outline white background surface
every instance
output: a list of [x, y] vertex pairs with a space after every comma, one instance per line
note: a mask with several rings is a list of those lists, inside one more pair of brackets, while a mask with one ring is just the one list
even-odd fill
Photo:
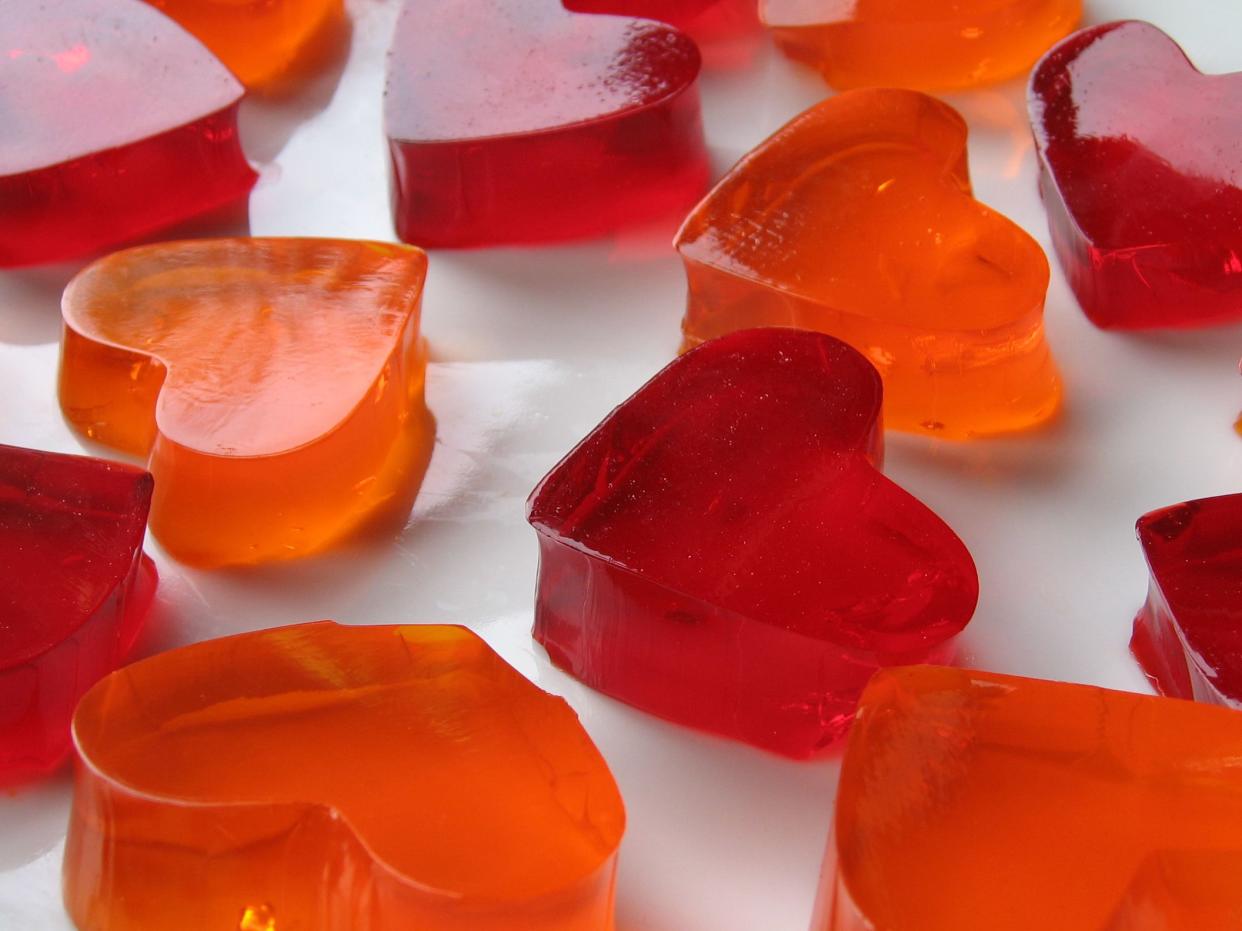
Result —
[[[567, 697], [610, 763], [626, 800], [630, 821], [619, 864], [619, 931], [806, 931], [831, 814], [838, 759], [799, 764], [657, 721], [592, 692], [553, 668], [529, 635], [537, 542], [523, 519], [525, 495], [559, 456], [676, 353], [685, 287], [669, 226], [581, 246], [433, 253], [423, 324], [432, 352], [427, 398], [439, 425], [434, 456], [409, 525], [398, 537], [355, 545], [335, 555], [255, 570], [204, 573], [179, 567], [150, 542], [162, 576], [155, 609], [139, 656], [212, 636], [327, 617], [348, 623], [453, 622], [471, 625], [537, 685]], [[1126, 649], [1131, 617], [1145, 595], [1146, 571], [1131, 528], [1141, 512], [1180, 500], [1241, 490], [1242, 441], [1231, 428], [1240, 406], [1238, 370], [1242, 328], [1137, 336], [1097, 332], [1081, 315], [1054, 260], [1047, 310], [1049, 336], [1067, 386], [1065, 409], [1055, 424], [1035, 434], [962, 445], [889, 433], [888, 473], [947, 519], [972, 550], [982, 582], [978, 613], [962, 639], [963, 662], [991, 670], [1147, 690]], [[349, 0], [353, 29], [339, 63], [290, 98], [243, 103], [243, 140], [263, 175], [249, 202], [252, 234], [391, 238], [380, 114], [384, 56], [396, 10], [396, 0]], [[77, 265], [0, 274], [0, 442], [71, 452], [83, 447], [61, 420], [55, 398], [60, 289]], [[59, 867], [70, 788], [65, 775], [0, 799], [0, 929], [68, 929], [59, 900]], [[709, 140], [718, 173], [788, 119], [829, 92], [815, 76], [784, 61], [764, 38], [744, 71], [705, 72], [702, 87]], [[1022, 225], [1049, 248], [1020, 81], [948, 98], [971, 123], [970, 154], [976, 195]], [[1149, 19], [1173, 35], [1205, 72], [1242, 69], [1242, 2], [1227, 0], [1087, 0], [1087, 23], [1130, 17]]]

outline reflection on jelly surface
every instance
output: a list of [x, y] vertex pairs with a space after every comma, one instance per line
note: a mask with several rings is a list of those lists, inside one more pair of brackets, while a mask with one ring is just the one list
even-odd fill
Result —
[[916, 667], [880, 671], [864, 693], [842, 766], [834, 833], [812, 931], [1135, 931], [1142, 929], [1225, 931], [1242, 915], [1242, 889], [1236, 881], [1242, 857], [1242, 716], [1221, 708], [1089, 687], [946, 668]]
[[178, 559], [204, 565], [257, 562], [296, 556], [320, 549], [380, 514], [405, 510], [433, 436], [423, 400], [425, 361], [417, 327], [427, 257], [411, 247], [356, 241], [279, 239], [220, 239], [146, 246], [117, 253], [86, 268], [66, 289], [59, 401], [71, 425], [94, 440], [148, 459], [157, 483], [150, 525], [163, 544]]
[[925, 0], [760, 0], [761, 16], [787, 54], [821, 71], [829, 84], [839, 89], [877, 85], [933, 90], [962, 89], [997, 82], [1025, 73], [1046, 49], [1073, 29], [1082, 16], [1082, 0], [954, 0], [948, 3]]
[[343, 17], [342, 0], [147, 0], [200, 39], [249, 87], [264, 86], [285, 76], [323, 31]]
[[[0, 5], [0, 110], [5, 128], [0, 133], [0, 267], [28, 265], [73, 257], [132, 239], [244, 197], [257, 179], [242, 154], [236, 130], [236, 110], [243, 88], [193, 36], [139, 0], [5, 0]], [[176, 81], [160, 81], [159, 94], [151, 91], [152, 75], [176, 74]]]
[[534, 632], [556, 663], [596, 689], [666, 718], [795, 757], [810, 756], [838, 739], [848, 726], [859, 692], [877, 665], [949, 659], [953, 638], [971, 618], [979, 589], [975, 569], [965, 546], [934, 513], [879, 473], [881, 388], [875, 371], [859, 354], [831, 336], [772, 327], [730, 334], [683, 355], [620, 406], [542, 481], [530, 498], [528, 518], [539, 534], [541, 557]]
[[693, 42], [673, 28], [650, 21], [567, 12], [557, 0], [462, 0], [452, 4], [407, 3], [399, 20], [390, 57], [384, 119], [392, 156], [395, 221], [400, 238], [425, 246], [468, 246], [553, 240], [596, 235], [688, 208], [704, 189], [709, 171], [696, 83], [701, 60]]
[[1242, 706], [1242, 495], [1231, 495], [1188, 502], [1149, 513], [1138, 520], [1137, 530], [1151, 573], [1150, 595], [1135, 621], [1131, 647], [1140, 664], [1163, 694], [1237, 707]]
[[69, 720], [79, 697], [100, 678], [116, 668], [134, 642], [150, 606], [156, 580], [154, 564], [141, 552], [152, 485], [149, 474], [126, 465], [0, 445], [0, 787], [48, 773], [61, 763], [70, 750]]
[[421, 931], [606, 931], [611, 928], [615, 856], [624, 826], [623, 805], [606, 765], [566, 704], [531, 685], [464, 627], [346, 627], [321, 621], [209, 641], [146, 659], [107, 678], [85, 697], [74, 718], [74, 739], [81, 757], [65, 857], [65, 899], [70, 914], [83, 931], [243, 928], [252, 925], [321, 931], [417, 928]]
[[909, 90], [858, 90], [834, 97], [801, 114], [739, 162], [685, 221], [676, 243], [686, 265], [689, 293], [683, 328], [687, 347], [733, 330], [756, 326], [793, 326], [820, 330], [845, 340], [868, 357], [884, 377], [887, 427], [959, 438], [1027, 428], [1048, 419], [1059, 405], [1060, 385], [1044, 336], [1043, 305], [1050, 271], [1040, 246], [1015, 224], [972, 198], [966, 161], [966, 125], [954, 110], [930, 97]]
[[1171, 39], [1151, 24], [1123, 21], [1083, 30], [1061, 43], [1042, 60], [1031, 77], [1029, 107], [1042, 169], [1041, 184], [1056, 253], [1086, 315], [1099, 327], [1129, 329], [1212, 325], [1242, 318], [1242, 155], [1236, 145], [1242, 126], [1237, 100], [1242, 78], [1235, 75], [1208, 77], [1199, 73]]

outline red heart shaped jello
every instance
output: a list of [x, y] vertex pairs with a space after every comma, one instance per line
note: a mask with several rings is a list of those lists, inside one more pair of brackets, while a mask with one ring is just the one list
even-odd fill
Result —
[[152, 477], [140, 469], [96, 459], [0, 446], [0, 785], [22, 781], [53, 770], [70, 749], [69, 720], [77, 701], [96, 681], [116, 668], [132, 645], [149, 610], [156, 583], [154, 563], [141, 552], [152, 489]]
[[390, 56], [385, 118], [393, 171], [392, 187], [397, 235], [422, 246], [465, 246], [557, 240], [605, 233], [630, 223], [687, 209], [703, 191], [709, 173], [696, 82], [701, 62], [696, 45], [676, 29], [653, 21], [568, 12], [557, 0], [456, 0], [452, 3], [416, 2], [408, 3], [399, 20]]
[[0, 115], [0, 266], [19, 266], [68, 258], [125, 242], [244, 197], [257, 179], [241, 151], [235, 122], [243, 87], [205, 47], [178, 25], [140, 0], [6, 0], [0, 4]]
[[609, 695], [674, 721], [729, 736], [793, 757], [806, 757], [840, 737], [849, 725], [858, 695], [876, 667], [919, 660], [945, 661], [977, 602], [977, 575], [967, 548], [935, 514], [881, 474], [881, 379], [867, 360], [840, 340], [810, 331], [774, 328], [736, 332], [704, 344], [672, 363], [609, 416], [542, 481], [530, 498], [528, 518], [539, 533], [541, 558], [534, 632], [557, 664]]
[[1242, 109], [1237, 104], [1242, 75], [1205, 76], [1196, 70], [1176, 43], [1154, 26], [1140, 22], [1118, 22], [1082, 30], [1057, 45], [1037, 66], [1030, 81], [1029, 107], [1042, 169], [1041, 184], [1056, 252], [1085, 313], [1098, 327], [1126, 329], [1202, 326], [1242, 318], [1242, 153], [1236, 143], [1242, 131]]
[[1137, 522], [1137, 532], [1152, 574], [1148, 600], [1134, 622], [1131, 650], [1162, 694], [1200, 700], [1242, 708], [1242, 495], [1229, 495], [1183, 503], [1146, 514]]

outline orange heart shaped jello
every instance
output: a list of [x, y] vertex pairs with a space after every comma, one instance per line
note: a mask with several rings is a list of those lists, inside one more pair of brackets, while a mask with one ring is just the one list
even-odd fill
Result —
[[423, 401], [425, 362], [417, 325], [427, 257], [415, 248], [368, 242], [284, 239], [224, 239], [161, 244], [122, 251], [90, 265], [71, 282], [64, 295], [60, 403], [69, 422], [92, 439], [147, 459], [156, 481], [150, 524], [165, 549], [181, 560], [201, 565], [252, 563], [301, 555], [328, 545], [366, 521], [406, 511], [433, 434]]
[[322, 621], [209, 641], [144, 660], [107, 677], [85, 696], [74, 717], [74, 738], [80, 757], [63, 873], [69, 914], [83, 931], [213, 931], [219, 929], [486, 931], [604, 931], [611, 928], [616, 851], [624, 828], [624, 808], [608, 768], [566, 704], [531, 685], [466, 628], [438, 626], [345, 627]]
[[851, 343], [873, 362], [884, 378], [886, 426], [958, 438], [1023, 429], [1047, 419], [1058, 406], [1061, 386], [1043, 334], [1043, 305], [1049, 277], [1048, 263], [1038, 244], [1012, 222], [972, 198], [966, 159], [966, 124], [954, 110], [930, 97], [912, 91], [874, 89], [849, 92], [829, 99], [803, 113], [739, 162], [686, 220], [675, 242], [686, 264], [690, 298], [683, 326], [686, 348], [733, 330], [772, 325], [818, 329]]

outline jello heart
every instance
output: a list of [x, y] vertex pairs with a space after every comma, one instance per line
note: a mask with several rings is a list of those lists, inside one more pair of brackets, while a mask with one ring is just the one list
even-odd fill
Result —
[[817, 332], [772, 328], [735, 333], [708, 343], [677, 359], [618, 408], [541, 481], [528, 502], [528, 519], [539, 533], [540, 557], [534, 633], [554, 662], [594, 688], [669, 720], [731, 737], [792, 757], [808, 757], [838, 739], [848, 728], [859, 693], [877, 666], [950, 659], [953, 638], [971, 618], [977, 598], [976, 569], [964, 545], [937, 516], [879, 472], [881, 384], [873, 367], [850, 346]]
[[1084, 312], [1097, 327], [1125, 329], [1211, 325], [1242, 318], [1242, 157], [1236, 146], [1242, 123], [1236, 100], [1242, 80], [1237, 74], [1210, 78], [1198, 72], [1171, 38], [1145, 22], [1119, 22], [1080, 31], [1054, 48], [1035, 68], [1029, 88], [1029, 108], [1041, 165], [1041, 185], [1056, 253]]
[[1137, 522], [1137, 532], [1152, 574], [1148, 599], [1135, 621], [1130, 649], [1158, 689], [1164, 694], [1242, 708], [1242, 494], [1192, 501], [1146, 514]]
[[972, 198], [966, 162], [966, 124], [952, 108], [912, 91], [874, 89], [848, 92], [829, 99], [803, 113], [740, 161], [687, 219], [675, 242], [686, 265], [689, 293], [683, 328], [686, 347], [733, 330], [756, 326], [791, 326], [820, 330], [845, 340], [870, 359], [884, 377], [887, 427], [960, 438], [1028, 428], [1049, 418], [1059, 405], [1060, 383], [1043, 334], [1043, 303], [1050, 273], [1041, 248], [1015, 224]]
[[19, 266], [70, 258], [139, 237], [244, 197], [257, 179], [241, 151], [236, 129], [237, 105], [244, 89], [196, 38], [140, 0], [6, 0], [0, 4], [0, 32], [6, 49], [0, 56], [0, 110], [5, 128], [0, 133], [0, 266]]
[[393, 205], [398, 236], [424, 246], [471, 246], [548, 241], [603, 234], [626, 225], [687, 209], [704, 190], [709, 171], [696, 82], [701, 60], [694, 44], [679, 31], [657, 22], [567, 12], [557, 0], [458, 0], [452, 3], [416, 2], [406, 4], [399, 20], [390, 57], [384, 118], [391, 151]]
[[98, 442], [147, 458], [156, 483], [150, 526], [162, 544], [177, 559], [204, 566], [261, 562], [307, 554], [337, 541], [364, 523], [406, 512], [434, 434], [423, 401], [425, 362], [419, 331], [419, 310], [427, 257], [415, 248], [368, 242], [301, 239], [218, 239], [145, 246], [117, 253], [89, 266], [65, 289], [60, 404], [71, 425]]
[[598, 931], [611, 928], [616, 855], [626, 815], [608, 768], [567, 704], [529, 684], [468, 629], [442, 626], [348, 627], [322, 622], [250, 633], [189, 646], [139, 662], [108, 677], [85, 696], [74, 717], [73, 736], [80, 757], [64, 863], [65, 905], [80, 931], [299, 929], [303, 931]]
[[1242, 859], [1242, 715], [1216, 707], [1089, 687], [947, 668], [918, 667], [880, 671], [865, 690], [840, 775], [834, 835], [825, 864], [813, 931], [1211, 931], [1237, 928], [1242, 904], [1237, 868]]
[[631, 16], [666, 22], [685, 32], [698, 42], [710, 42], [759, 31], [754, 0], [563, 0], [563, 5], [571, 11]]
[[344, 15], [341, 0], [197, 0], [147, 0], [196, 36], [222, 60], [244, 84], [250, 87], [263, 87], [287, 75], [327, 29]]
[[134, 468], [97, 459], [0, 446], [0, 787], [49, 773], [63, 761], [70, 749], [69, 719], [80, 697], [99, 679], [117, 667], [131, 647], [149, 610], [156, 583], [155, 565], [141, 552], [152, 486], [151, 475]]
[[760, 0], [761, 17], [785, 52], [822, 72], [827, 82], [838, 89], [876, 85], [940, 90], [961, 89], [1002, 81], [1025, 73], [1042, 53], [1076, 26], [1082, 15], [1082, 0], [954, 0], [948, 3], [913, 0]]

